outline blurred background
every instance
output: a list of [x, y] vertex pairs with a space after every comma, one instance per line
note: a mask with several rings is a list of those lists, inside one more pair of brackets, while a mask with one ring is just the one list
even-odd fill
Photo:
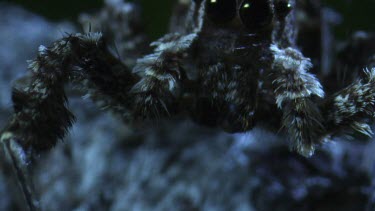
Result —
[[[352, 32], [358, 30], [367, 30], [374, 31], [375, 27], [375, 0], [323, 0], [323, 4], [335, 9], [338, 12], [344, 17], [343, 22], [336, 30], [337, 36], [341, 38], [345, 38]], [[0, 0], [2, 1], [14, 3], [21, 5], [26, 8], [49, 19], [54, 21], [69, 20], [73, 21], [77, 20], [77, 16], [82, 12], [94, 11], [102, 6], [103, 2], [102, 0], [50, 0]], [[148, 33], [149, 33], [152, 38], [160, 37], [166, 30], [171, 11], [171, 7], [176, 0], [163, 0], [159, 1], [151, 0], [133, 0], [141, 3], [144, 9], [144, 17]]]

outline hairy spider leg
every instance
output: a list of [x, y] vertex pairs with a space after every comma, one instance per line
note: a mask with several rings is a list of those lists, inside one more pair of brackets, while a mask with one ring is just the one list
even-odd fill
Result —
[[37, 58], [29, 63], [31, 74], [29, 84], [22, 88], [16, 86], [13, 90], [12, 98], [14, 105], [14, 113], [10, 121], [1, 134], [1, 141], [14, 167], [31, 210], [38, 210], [38, 205], [30, 176], [28, 170], [33, 152], [38, 152], [48, 150], [55, 146], [59, 139], [63, 139], [74, 121], [74, 117], [67, 107], [67, 99], [65, 95], [64, 86], [67, 82], [72, 82], [88, 93], [87, 95], [102, 107], [110, 109], [127, 117], [127, 107], [130, 103], [128, 91], [140, 79], [110, 53], [100, 33], [72, 34], [55, 42], [49, 47], [40, 46]]
[[372, 124], [375, 116], [375, 66], [371, 69], [364, 69], [364, 76], [340, 91], [339, 91], [329, 98], [321, 106], [326, 118], [325, 123], [326, 132], [323, 136], [333, 135], [345, 133], [352, 136], [351, 132], [355, 132], [371, 138], [374, 134], [370, 125]]
[[322, 124], [323, 120], [321, 112], [317, 104], [313, 101], [313, 96], [316, 96], [320, 98], [324, 98], [324, 92], [320, 83], [314, 75], [307, 71], [313, 66], [309, 58], [304, 57], [300, 51], [290, 47], [284, 49], [272, 44], [271, 49], [274, 53], [274, 61], [271, 74], [272, 78], [272, 83], [277, 106], [283, 112], [282, 123], [283, 127], [286, 129], [291, 141], [291, 147], [301, 154], [308, 157], [312, 155], [315, 149], [316, 144], [321, 142], [319, 136], [324, 129]]

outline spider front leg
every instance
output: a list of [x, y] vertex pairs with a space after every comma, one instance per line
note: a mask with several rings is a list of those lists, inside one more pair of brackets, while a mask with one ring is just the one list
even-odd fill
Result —
[[325, 96], [319, 81], [315, 77], [315, 76], [307, 72], [312, 66], [311, 61], [307, 58], [303, 57], [302, 53], [297, 50], [292, 48], [281, 49], [272, 44], [271, 49], [274, 54], [274, 61], [272, 71], [273, 88], [277, 105], [283, 112], [282, 126], [287, 129], [288, 134], [291, 140], [293, 149], [297, 150], [301, 154], [305, 156], [310, 156], [313, 154], [316, 144], [320, 143], [322, 140], [320, 136], [324, 130], [323, 125], [323, 119], [320, 111], [318, 105], [314, 103], [313, 96], [321, 97]]
[[[371, 33], [357, 32], [352, 37], [345, 48], [339, 54], [339, 59], [335, 67], [335, 74], [340, 75], [347, 75], [346, 79], [339, 80], [335, 83], [330, 83], [336, 87], [334, 94], [326, 100], [322, 106], [322, 111], [324, 111], [326, 121], [327, 135], [333, 135], [343, 133], [350, 135], [357, 133], [370, 137], [374, 134], [370, 125], [374, 122], [375, 100], [375, 43], [375, 35]], [[332, 76], [329, 80], [335, 79]], [[366, 70], [362, 71], [365, 66]]]
[[159, 40], [150, 45], [156, 48], [153, 53], [138, 60], [134, 70], [142, 79], [132, 88], [131, 92], [135, 97], [133, 103], [133, 116], [151, 119], [158, 119], [161, 117], [170, 116], [176, 113], [180, 112], [181, 107], [178, 100], [184, 92], [184, 85], [188, 79], [185, 71], [182, 66], [186, 55], [192, 44], [195, 40], [197, 36], [195, 33], [184, 35], [176, 33], [177, 34], [168, 34]]
[[325, 123], [327, 131], [323, 135], [327, 136], [345, 133], [352, 136], [354, 131], [365, 136], [370, 137], [374, 134], [370, 125], [374, 122], [375, 114], [375, 66], [371, 69], [366, 69], [364, 72], [364, 77], [358, 80], [332, 96], [322, 105], [322, 108], [325, 112]]
[[36, 210], [40, 210], [40, 205], [38, 196], [35, 193], [34, 187], [31, 174], [30, 163], [30, 153], [26, 151], [20, 144], [20, 140], [15, 138], [12, 133], [4, 132], [1, 137], [1, 143], [3, 147], [6, 156], [10, 164], [12, 165], [17, 177], [29, 209], [32, 211]]
[[29, 67], [31, 74], [29, 82], [24, 88], [14, 88], [12, 97], [14, 104], [14, 113], [10, 121], [1, 134], [0, 139], [15, 169], [31, 211], [40, 209], [37, 198], [34, 192], [31, 178], [29, 174], [30, 161], [33, 153], [48, 150], [55, 146], [58, 140], [63, 138], [74, 121], [74, 117], [66, 107], [67, 99], [65, 95], [64, 86], [67, 82], [72, 82], [87, 92], [89, 96], [101, 106], [122, 114], [125, 119], [128, 115], [128, 108], [131, 103], [128, 91], [140, 79], [110, 53], [100, 33], [83, 34], [71, 35], [57, 41], [50, 48], [40, 46], [38, 57], [30, 63]]
[[131, 120], [137, 118], [155, 118], [172, 109], [181, 87], [181, 82], [185, 75], [181, 67], [181, 58], [184, 52], [188, 49], [195, 38], [195, 34], [185, 36], [179, 35], [168, 36], [154, 44], [156, 48], [154, 53], [139, 60], [135, 71], [139, 73], [138, 75], [129, 70], [124, 64], [111, 54], [100, 33], [71, 35], [55, 42], [49, 49], [41, 45], [38, 57], [30, 63], [29, 67], [31, 71], [30, 81], [25, 88], [15, 88], [13, 92], [14, 112], [11, 120], [1, 134], [0, 139], [4, 146], [16, 171], [30, 210], [36, 210], [40, 208], [29, 173], [30, 160], [34, 151], [38, 152], [48, 150], [55, 146], [59, 139], [63, 139], [75, 119], [66, 106], [67, 100], [64, 89], [65, 84], [70, 82], [88, 93], [87, 95], [102, 108], [111, 110], [121, 115], [124, 120]]

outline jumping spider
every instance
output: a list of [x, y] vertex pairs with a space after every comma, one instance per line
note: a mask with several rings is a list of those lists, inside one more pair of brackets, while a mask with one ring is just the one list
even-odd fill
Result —
[[[55, 146], [58, 140], [63, 139], [75, 119], [66, 106], [67, 100], [64, 89], [65, 84], [71, 83], [88, 93], [86, 94], [101, 107], [113, 111], [129, 123], [141, 120], [188, 116], [200, 124], [213, 127], [219, 127], [228, 132], [243, 132], [251, 130], [257, 122], [274, 129], [283, 128], [290, 139], [292, 149], [305, 156], [312, 156], [316, 146], [335, 135], [352, 130], [368, 136], [373, 135], [369, 124], [374, 114], [375, 104], [374, 81], [375, 69], [365, 69], [362, 81], [358, 80], [325, 98], [323, 88], [317, 77], [308, 71], [313, 67], [311, 60], [303, 55], [296, 45], [298, 30], [296, 19], [297, 4], [295, 0], [195, 0], [180, 2], [182, 12], [174, 20], [173, 32], [152, 43], [153, 52], [137, 60], [134, 66], [130, 59], [135, 56], [125, 52], [125, 58], [121, 59], [108, 47], [105, 34], [90, 31], [84, 34], [71, 34], [55, 42], [49, 47], [40, 46], [37, 58], [28, 64], [32, 74], [26, 78], [28, 83], [22, 87], [16, 86], [13, 91], [14, 115], [1, 134], [1, 141], [16, 170], [31, 210], [39, 208], [28, 173], [28, 164], [32, 153], [48, 150]], [[133, 50], [144, 44], [142, 36], [125, 32], [120, 36], [110, 35], [124, 42], [128, 39], [137, 44]], [[129, 29], [133, 25], [129, 16]], [[106, 31], [116, 32], [115, 27]], [[117, 1], [107, 1], [110, 5]]]

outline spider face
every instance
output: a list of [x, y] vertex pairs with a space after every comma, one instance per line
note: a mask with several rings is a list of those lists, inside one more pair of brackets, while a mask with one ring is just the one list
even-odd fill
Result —
[[207, 0], [201, 3], [204, 8], [203, 26], [198, 38], [197, 51], [198, 78], [203, 91], [199, 93], [197, 108], [195, 112], [200, 119], [199, 121], [208, 125], [219, 126], [230, 132], [249, 130], [254, 126], [257, 110], [259, 88], [261, 88], [264, 80], [262, 75], [265, 70], [269, 69], [273, 58], [270, 49], [270, 45], [278, 40], [276, 34], [285, 29], [280, 27], [280, 22], [284, 20], [290, 11], [291, 5], [289, 1], [279, 0], [272, 1], [268, 0]]
[[228, 23], [232, 21], [240, 21], [248, 30], [253, 31], [258, 31], [268, 26], [272, 21], [274, 14], [273, 8], [269, 1], [261, 0], [245, 0], [241, 1], [223, 0], [207, 0], [205, 6], [206, 12], [209, 19], [213, 22], [219, 24], [223, 24]]
[[257, 32], [265, 29], [271, 26], [274, 20], [275, 15], [278, 17], [283, 18], [290, 12], [292, 8], [292, 4], [287, 0], [277, 0], [273, 1], [269, 0], [239, 0], [235, 1], [231, 0], [207, 0], [205, 3], [205, 8], [208, 19], [214, 23], [224, 25], [232, 22], [237, 22], [242, 24], [250, 32]]

